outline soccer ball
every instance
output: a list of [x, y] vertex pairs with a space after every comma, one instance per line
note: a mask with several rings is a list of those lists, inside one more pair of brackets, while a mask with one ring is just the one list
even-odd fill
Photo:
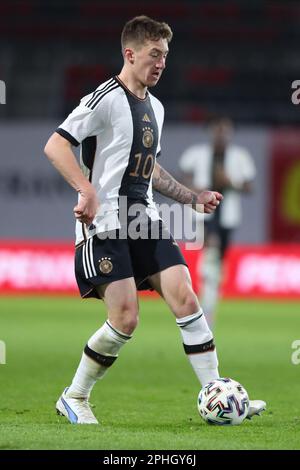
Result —
[[248, 414], [249, 404], [249, 398], [246, 390], [241, 384], [230, 378], [218, 378], [205, 385], [201, 390], [198, 396], [198, 400], [197, 404], [200, 415], [207, 423], [219, 425], [237, 425], [241, 424]]

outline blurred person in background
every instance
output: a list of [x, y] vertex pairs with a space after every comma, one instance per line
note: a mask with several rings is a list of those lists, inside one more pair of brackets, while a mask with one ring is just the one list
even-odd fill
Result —
[[193, 145], [185, 150], [178, 162], [183, 175], [182, 179], [187, 186], [198, 192], [211, 186], [224, 195], [223, 203], [213, 214], [205, 216], [204, 227], [204, 241], [202, 262], [199, 272], [202, 278], [202, 289], [199, 295], [207, 321], [212, 330], [214, 323], [214, 317], [219, 295], [219, 288], [222, 275], [222, 265], [226, 251], [231, 241], [234, 229], [238, 227], [242, 221], [241, 195], [251, 193], [256, 172], [254, 162], [248, 150], [232, 143], [233, 131], [233, 123], [229, 117], [221, 116], [212, 119], [209, 126], [211, 142]]

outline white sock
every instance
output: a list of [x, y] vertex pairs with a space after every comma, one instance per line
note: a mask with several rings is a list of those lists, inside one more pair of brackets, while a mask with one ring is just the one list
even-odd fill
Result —
[[205, 316], [208, 324], [211, 329], [213, 328], [215, 310], [217, 305], [219, 294], [220, 275], [221, 267], [220, 253], [218, 248], [210, 247], [205, 249], [203, 254], [202, 269], [203, 285], [201, 299], [201, 304], [205, 313]]
[[183, 346], [196, 375], [202, 386], [219, 377], [217, 353], [213, 341], [213, 336], [208, 326], [204, 314], [201, 308], [200, 311], [188, 316], [175, 320], [180, 329], [183, 341]]
[[118, 357], [119, 349], [132, 337], [121, 332], [112, 326], [108, 320], [107, 320], [101, 328], [89, 339], [82, 355], [82, 357], [71, 385], [67, 392], [67, 396], [73, 398], [89, 397], [92, 389], [97, 380], [103, 377], [108, 369]]

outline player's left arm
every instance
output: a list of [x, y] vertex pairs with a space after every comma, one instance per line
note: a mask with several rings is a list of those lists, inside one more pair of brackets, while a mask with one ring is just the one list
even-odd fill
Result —
[[191, 204], [194, 210], [200, 212], [211, 213], [216, 209], [223, 197], [221, 194], [215, 191], [202, 191], [198, 194], [180, 183], [156, 162], [155, 165], [152, 178], [152, 184], [154, 189], [163, 195], [183, 204]]

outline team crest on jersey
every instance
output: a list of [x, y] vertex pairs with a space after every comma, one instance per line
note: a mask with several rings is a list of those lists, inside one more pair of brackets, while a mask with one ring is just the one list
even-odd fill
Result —
[[105, 257], [104, 257], [99, 260], [99, 267], [100, 271], [104, 274], [108, 274], [112, 271], [113, 267], [113, 265], [111, 261], [111, 258]]
[[150, 127], [146, 127], [144, 128], [143, 129], [143, 139], [142, 139], [144, 147], [148, 148], [152, 147], [154, 139], [153, 135], [153, 131]]

